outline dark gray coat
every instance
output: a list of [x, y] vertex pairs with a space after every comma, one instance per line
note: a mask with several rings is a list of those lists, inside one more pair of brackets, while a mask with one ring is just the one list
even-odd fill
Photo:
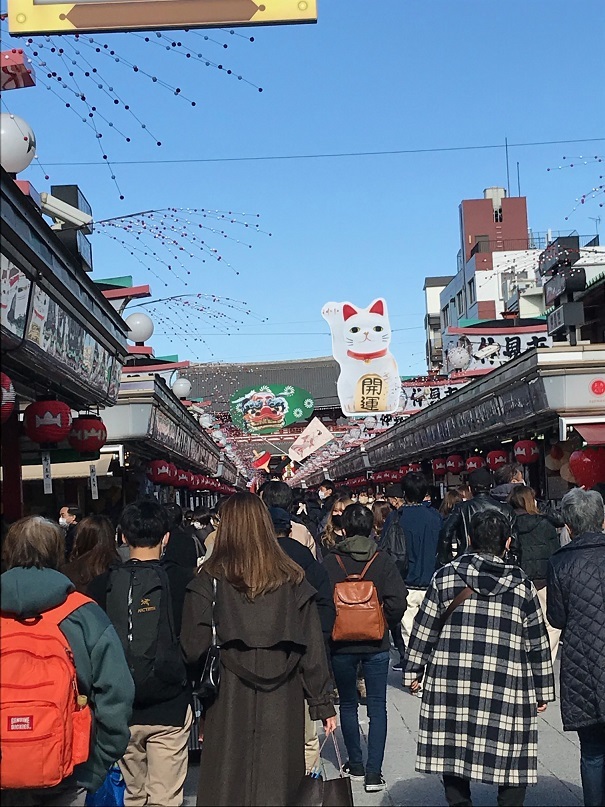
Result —
[[[292, 803], [298, 785], [305, 772], [304, 755], [304, 711], [306, 698], [313, 720], [335, 716], [331, 692], [331, 685], [318, 613], [313, 598], [315, 591], [304, 579], [298, 586], [284, 585], [275, 591], [251, 601], [225, 581], [219, 581], [215, 614], [222, 664], [219, 696], [207, 712], [197, 805], [284, 805]], [[187, 587], [180, 641], [187, 661], [193, 665], [202, 658], [211, 643], [212, 581], [203, 569]], [[246, 668], [248, 680], [244, 680], [227, 666], [230, 661]], [[277, 679], [278, 683], [264, 685], [260, 680]], [[290, 657], [296, 662], [291, 672], [287, 672]]]
[[547, 618], [552, 626], [564, 630], [561, 659], [561, 710], [564, 730], [573, 730], [597, 724], [605, 724], [605, 533], [585, 533], [557, 551], [550, 559], [547, 582]]

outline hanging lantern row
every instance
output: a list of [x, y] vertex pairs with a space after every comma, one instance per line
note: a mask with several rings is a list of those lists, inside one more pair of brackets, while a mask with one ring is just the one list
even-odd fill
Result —
[[177, 468], [175, 464], [164, 460], [153, 460], [148, 464], [147, 475], [152, 483], [166, 485], [193, 490], [201, 490], [226, 494], [234, 493], [236, 489], [213, 478]]
[[11, 379], [2, 371], [1, 376], [1, 423], [4, 424], [10, 417], [14, 409], [16, 397], [13, 385]]

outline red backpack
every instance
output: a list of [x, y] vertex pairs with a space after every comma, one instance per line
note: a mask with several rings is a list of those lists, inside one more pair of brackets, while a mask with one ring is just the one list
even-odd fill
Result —
[[73, 654], [58, 624], [78, 608], [92, 600], [77, 592], [72, 592], [64, 603], [36, 617], [21, 619], [7, 613], [0, 615], [1, 670], [0, 687], [0, 739], [1, 751], [0, 784], [1, 789], [48, 788], [58, 784], [73, 772], [74, 766], [87, 760], [90, 753], [92, 714], [87, 697], [79, 694]]

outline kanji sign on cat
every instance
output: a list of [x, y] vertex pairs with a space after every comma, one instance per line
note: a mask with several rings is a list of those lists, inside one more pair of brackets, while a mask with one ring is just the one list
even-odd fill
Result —
[[69, 3], [58, 3], [53, 0], [8, 0], [9, 30], [12, 36], [57, 33], [102, 32], [144, 30], [180, 29], [231, 26], [251, 26], [275, 24], [311, 23], [317, 21], [317, 0], [265, 0], [259, 3], [252, 0], [107, 0], [100, 2], [93, 0], [76, 0]]
[[401, 385], [396, 360], [390, 352], [391, 332], [386, 301], [380, 298], [373, 301], [368, 308], [360, 308], [348, 302], [337, 303], [329, 302], [322, 308], [322, 316], [329, 324], [332, 337], [333, 356], [340, 366], [340, 373], [337, 383], [337, 390], [343, 414], [347, 416], [394, 412], [398, 409]]

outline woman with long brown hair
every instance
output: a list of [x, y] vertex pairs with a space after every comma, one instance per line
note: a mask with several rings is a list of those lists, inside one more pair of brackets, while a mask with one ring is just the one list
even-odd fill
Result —
[[464, 501], [464, 497], [460, 491], [456, 489], [448, 489], [446, 492], [440, 507], [439, 508], [439, 512], [443, 518], [447, 518], [450, 515], [456, 504]]
[[[546, 585], [548, 562], [552, 554], [560, 548], [560, 544], [557, 531], [553, 524], [539, 511], [533, 490], [523, 484], [514, 486], [508, 497], [508, 504], [514, 509], [516, 516], [516, 543], [514, 547], [519, 565], [536, 588], [544, 616], [546, 617], [547, 590]], [[561, 631], [551, 626], [545, 618], [553, 664], [556, 658], [560, 639]]]
[[342, 515], [347, 506], [354, 503], [347, 493], [337, 493], [334, 500], [321, 537], [321, 550], [324, 557], [334, 548], [337, 543], [345, 537], [341, 522]]
[[61, 572], [70, 579], [78, 591], [85, 593], [88, 585], [95, 577], [107, 571], [110, 567], [121, 563], [121, 559], [117, 550], [115, 536], [116, 532], [110, 519], [102, 515], [91, 515], [79, 522], [76, 529], [74, 545], [69, 561], [61, 568]]
[[221, 656], [221, 679], [217, 699], [207, 708], [197, 805], [282, 805], [292, 803], [298, 785], [305, 772], [304, 749], [304, 700], [309, 704], [312, 719], [322, 720], [326, 731], [334, 731], [336, 724], [330, 679], [317, 609], [313, 600], [315, 591], [305, 580], [303, 570], [288, 557], [279, 546], [268, 511], [260, 499], [249, 493], [237, 493], [223, 504], [213, 552], [187, 590], [181, 633], [181, 644], [188, 664], [199, 664], [211, 645], [213, 617]]

